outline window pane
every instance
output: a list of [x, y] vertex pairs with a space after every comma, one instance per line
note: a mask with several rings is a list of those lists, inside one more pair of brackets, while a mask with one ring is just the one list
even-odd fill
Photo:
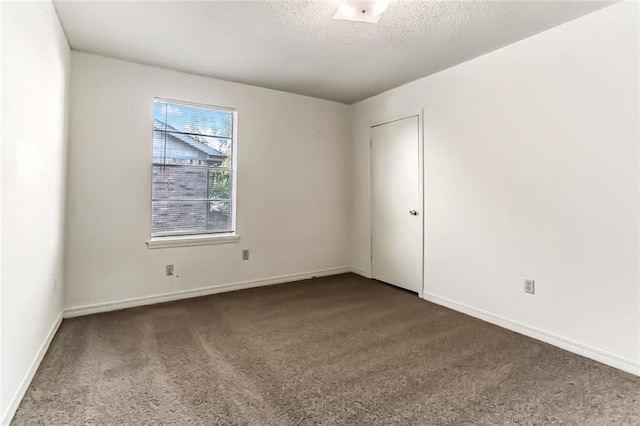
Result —
[[162, 101], [154, 101], [154, 119], [160, 121], [158, 130], [163, 130], [187, 132], [205, 135], [212, 135], [229, 138], [232, 138], [233, 122], [233, 112], [229, 111], [192, 105], [188, 105], [176, 103], [174, 104]]
[[208, 136], [200, 136], [188, 135], [179, 133], [154, 130], [153, 147], [153, 151], [154, 163], [163, 164], [182, 164], [185, 160], [189, 160], [191, 164], [212, 165], [220, 166], [227, 159], [226, 163], [231, 164], [230, 157], [232, 145], [232, 140], [228, 139], [224, 139]]
[[208, 191], [208, 167], [169, 165], [165, 166], [161, 165], [153, 165], [152, 200], [168, 200], [172, 199], [191, 200], [205, 200], [209, 198]]
[[163, 200], [163, 201], [152, 201], [152, 237], [188, 235], [222, 232], [231, 232], [231, 219], [230, 210], [227, 214], [221, 210], [216, 203], [222, 202], [204, 201], [183, 201]]

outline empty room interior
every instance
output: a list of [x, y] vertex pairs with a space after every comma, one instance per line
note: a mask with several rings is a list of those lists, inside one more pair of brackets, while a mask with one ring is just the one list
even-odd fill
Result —
[[321, 1], [5, 1], [0, 1], [1, 38], [0, 263], [0, 425], [639, 425], [640, 419], [640, 4], [635, 1], [333, 0]]

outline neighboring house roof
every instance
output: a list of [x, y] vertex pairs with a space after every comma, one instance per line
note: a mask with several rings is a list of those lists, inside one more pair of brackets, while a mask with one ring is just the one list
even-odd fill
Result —
[[154, 130], [161, 131], [165, 131], [170, 132], [170, 135], [184, 143], [189, 145], [199, 150], [212, 157], [219, 157], [222, 161], [222, 159], [226, 158], [226, 155], [219, 151], [211, 147], [206, 144], [201, 142], [189, 135], [185, 134], [160, 120], [154, 118]]

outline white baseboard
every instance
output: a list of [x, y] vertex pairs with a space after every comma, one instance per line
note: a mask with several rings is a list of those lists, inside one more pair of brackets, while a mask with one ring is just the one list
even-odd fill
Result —
[[88, 305], [64, 308], [64, 318], [69, 318], [141, 306], [209, 295], [225, 292], [244, 289], [271, 285], [319, 277], [351, 272], [351, 267], [338, 267], [333, 268], [303, 273], [284, 275], [272, 277], [264, 279], [252, 280], [193, 289], [161, 294]]
[[12, 398], [6, 410], [2, 415], [0, 425], [5, 426], [9, 426], [24, 396], [48, 349], [64, 317], [60, 314], [49, 331], [31, 364], [26, 374]]
[[640, 376], [640, 363], [572, 340], [513, 320], [442, 297], [424, 292], [423, 299], [482, 320], [560, 348], [632, 374]]
[[364, 269], [357, 267], [352, 266], [351, 268], [350, 266], [350, 271], [358, 275], [371, 279], [372, 277], [370, 272]]

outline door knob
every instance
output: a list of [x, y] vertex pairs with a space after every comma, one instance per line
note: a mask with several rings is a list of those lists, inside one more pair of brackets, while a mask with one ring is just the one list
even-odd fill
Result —
[[409, 214], [413, 216], [417, 216], [418, 214], [419, 213], [415, 210], [411, 210], [410, 209]]

